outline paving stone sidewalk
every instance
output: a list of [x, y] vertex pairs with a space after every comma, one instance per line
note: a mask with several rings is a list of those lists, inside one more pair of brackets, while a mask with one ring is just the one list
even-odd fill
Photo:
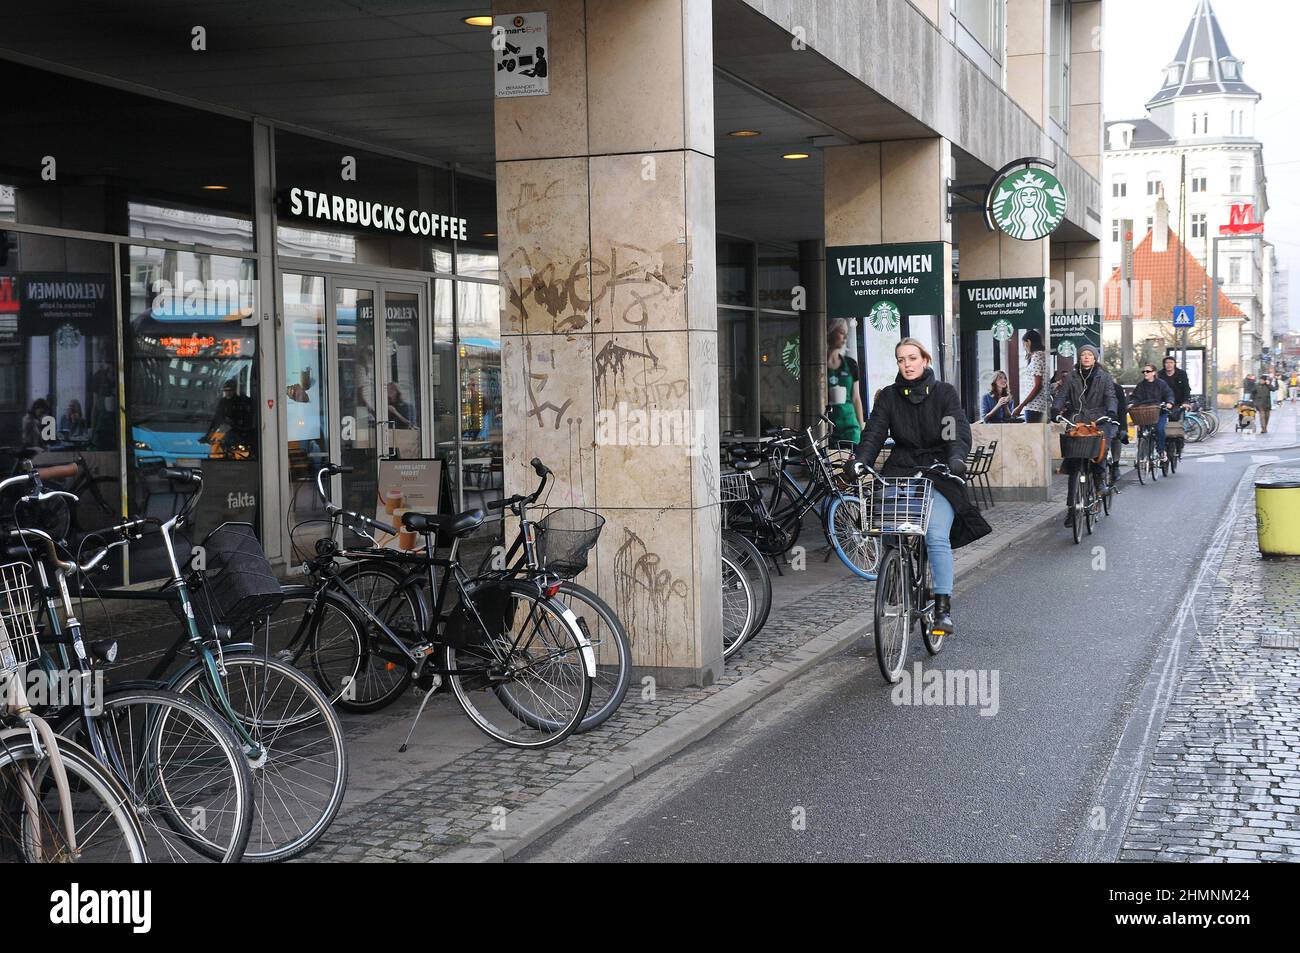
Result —
[[[702, 719], [714, 727], [764, 696], [735, 690], [754, 683], [772, 691], [826, 654], [843, 649], [869, 630], [873, 585], [851, 576], [834, 562], [821, 563], [822, 552], [808, 551], [809, 572], [774, 577], [774, 610], [764, 630], [730, 660], [720, 682], [702, 689], [660, 690], [646, 698], [635, 682], [619, 711], [600, 729], [567, 739], [562, 745], [543, 751], [517, 751], [489, 741], [431, 770], [408, 777], [363, 803], [344, 810], [327, 833], [302, 861], [424, 862], [439, 859], [501, 859], [502, 849], [470, 851], [465, 845], [494, 844], [493, 832], [517, 830], [526, 823], [535, 833], [529, 839], [512, 843], [506, 852], [513, 853], [577, 810], [632, 779], [632, 768], [599, 770], [616, 755], [624, 764], [640, 758], [636, 773], [679, 749], [699, 732]], [[995, 533], [957, 553], [958, 590], [962, 574], [1055, 517], [1060, 502], [1029, 504], [1000, 504], [986, 513]], [[827, 629], [851, 619], [836, 638], [827, 640]], [[589, 779], [597, 774], [603, 779], [598, 790]], [[821, 640], [816, 659], [809, 647]], [[737, 698], [731, 711], [725, 699]]]
[[[1300, 560], [1265, 560], [1259, 556], [1253, 489], [1248, 481], [1238, 498], [1238, 508], [1223, 557], [1195, 619], [1197, 634], [1189, 650], [1121, 849], [1120, 861], [1300, 861], [1300, 646]], [[1257, 476], [1300, 478], [1300, 470], [1262, 466]]]

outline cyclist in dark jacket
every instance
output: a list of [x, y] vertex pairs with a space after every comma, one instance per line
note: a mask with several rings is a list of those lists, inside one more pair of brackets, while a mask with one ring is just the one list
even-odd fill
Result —
[[1166, 431], [1169, 409], [1175, 405], [1175, 394], [1164, 380], [1160, 379], [1154, 366], [1149, 364], [1143, 368], [1143, 379], [1134, 389], [1132, 401], [1133, 406], [1146, 405], [1160, 405], [1161, 411], [1156, 427], [1158, 448], [1162, 462], [1167, 461], [1166, 448]]
[[1190, 406], [1191, 391], [1189, 379], [1185, 370], [1178, 368], [1176, 359], [1168, 355], [1164, 360], [1162, 373], [1157, 378], [1167, 384], [1173, 393], [1175, 406], [1186, 407]]
[[[893, 436], [894, 446], [882, 472], [883, 476], [912, 477], [919, 469], [942, 463], [954, 474], [963, 474], [972, 439], [970, 426], [955, 388], [935, 378], [930, 355], [920, 341], [906, 337], [894, 347], [899, 370], [894, 384], [879, 391], [849, 469], [858, 461], [873, 466], [887, 438]], [[992, 532], [960, 484], [944, 479], [935, 479], [935, 498], [925, 536], [933, 578], [936, 628], [952, 634], [951, 598], [953, 583], [953, 550]]]
[[[1053, 404], [1053, 419], [1062, 414], [1073, 422], [1093, 422], [1105, 416], [1117, 420], [1117, 403], [1114, 380], [1100, 365], [1100, 354], [1093, 345], [1084, 345], [1078, 349], [1078, 362], [1059, 390]], [[1074, 504], [1077, 481], [1073, 476], [1078, 472], [1077, 461], [1066, 460], [1066, 470], [1070, 477], [1067, 490], [1067, 509], [1065, 525], [1072, 526], [1075, 516]], [[1113, 441], [1118, 425], [1104, 422], [1101, 427], [1108, 441]], [[1093, 464], [1093, 472], [1099, 481], [1104, 477], [1103, 464]]]

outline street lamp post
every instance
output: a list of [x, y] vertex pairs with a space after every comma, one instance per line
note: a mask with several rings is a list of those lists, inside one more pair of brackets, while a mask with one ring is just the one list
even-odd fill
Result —
[[1224, 240], [1240, 240], [1263, 241], [1263, 235], [1219, 235], [1212, 238], [1212, 285], [1210, 297], [1211, 319], [1211, 382], [1210, 405], [1211, 410], [1217, 412], [1218, 404], [1218, 353], [1219, 283], [1219, 243]]

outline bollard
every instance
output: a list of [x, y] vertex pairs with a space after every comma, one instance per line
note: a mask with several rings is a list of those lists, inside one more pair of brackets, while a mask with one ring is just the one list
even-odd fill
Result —
[[1266, 479], [1255, 482], [1256, 511], [1260, 554], [1267, 557], [1300, 556], [1300, 480]]

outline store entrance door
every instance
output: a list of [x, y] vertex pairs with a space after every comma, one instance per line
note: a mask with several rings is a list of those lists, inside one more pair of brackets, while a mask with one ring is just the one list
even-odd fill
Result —
[[386, 460], [426, 457], [430, 438], [428, 378], [422, 356], [429, 353], [427, 292], [424, 284], [312, 274], [282, 274], [284, 354], [286, 383], [288, 528], [295, 558], [303, 558], [323, 528], [324, 513], [315, 489], [315, 473], [324, 462], [335, 462], [354, 468], [327, 485], [333, 500], [353, 511], [372, 514], [376, 509], [380, 462]]

